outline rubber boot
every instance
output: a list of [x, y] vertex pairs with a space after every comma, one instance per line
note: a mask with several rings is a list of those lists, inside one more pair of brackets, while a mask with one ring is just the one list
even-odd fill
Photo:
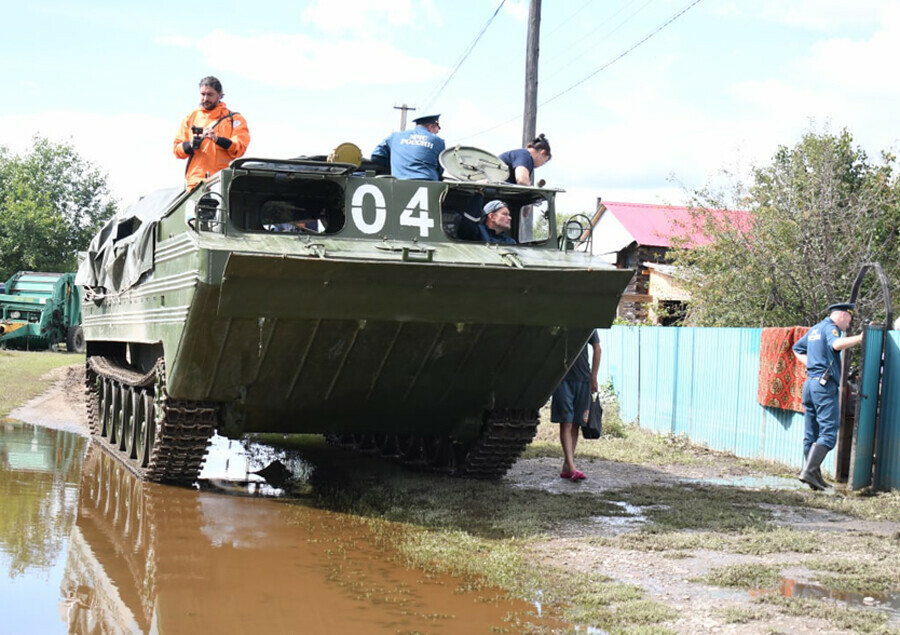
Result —
[[832, 484], [827, 481], [822, 474], [820, 467], [816, 467], [814, 476], [824, 488], [832, 488]]
[[[818, 484], [823, 489], [828, 488], [832, 488], [832, 485], [826, 480], [822, 474], [820, 467], [817, 467], [812, 473]], [[804, 454], [804, 465], [806, 464], [808, 457], [808, 452]]]
[[822, 462], [830, 449], [814, 443], [811, 447], [804, 467], [799, 476], [799, 480], [805, 483], [814, 490], [819, 491], [824, 490], [828, 485], [816, 477], [816, 473], [819, 469]]

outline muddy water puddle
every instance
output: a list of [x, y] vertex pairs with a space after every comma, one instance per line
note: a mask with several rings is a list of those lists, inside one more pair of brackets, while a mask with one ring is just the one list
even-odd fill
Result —
[[[780, 595], [790, 598], [800, 598], [838, 601], [851, 606], [872, 608], [885, 613], [893, 620], [900, 618], [900, 592], [894, 592], [886, 594], [872, 593], [863, 593], [834, 590], [818, 584], [802, 582], [789, 578], [783, 578], [780, 587], [775, 591]], [[758, 594], [760, 592], [752, 592], [751, 595]]]
[[703, 484], [727, 486], [754, 489], [799, 490], [803, 491], [809, 489], [807, 485], [801, 482], [796, 478], [788, 478], [779, 476], [767, 475], [739, 475], [735, 476], [698, 479], [683, 479], [687, 482], [698, 482]]
[[[274, 450], [251, 455], [243, 446], [217, 440], [199, 490], [143, 483], [86, 439], [70, 432], [8, 421], [0, 423], [0, 615], [11, 632], [59, 633], [72, 632], [176, 633], [191, 632], [244, 633], [471, 633], [520, 632], [525, 623], [545, 624], [534, 605], [506, 599], [500, 589], [466, 590], [461, 580], [408, 568], [379, 546], [374, 533], [386, 527], [346, 515], [311, 508], [291, 494], [312, 466]], [[285, 467], [293, 480], [291, 488], [276, 487], [254, 472], [276, 461]]]

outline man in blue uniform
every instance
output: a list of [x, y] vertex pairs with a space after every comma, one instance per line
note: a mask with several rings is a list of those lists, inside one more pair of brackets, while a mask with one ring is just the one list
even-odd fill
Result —
[[463, 215], [460, 221], [460, 237], [465, 239], [488, 243], [516, 244], [516, 240], [507, 234], [511, 229], [512, 217], [508, 207], [502, 200], [492, 200], [483, 207], [483, 219], [472, 218], [468, 213]]
[[[551, 422], [560, 423], [560, 439], [564, 454], [564, 461], [560, 477], [574, 481], [585, 480], [586, 475], [575, 468], [574, 459], [580, 427], [588, 421], [591, 398], [591, 393], [598, 391], [598, 374], [601, 351], [597, 330], [592, 330], [591, 335], [585, 347], [553, 394], [551, 405]], [[588, 362], [588, 346], [593, 348], [592, 362]]]
[[445, 148], [445, 141], [436, 135], [440, 130], [439, 115], [427, 115], [414, 120], [416, 127], [410, 130], [393, 133], [374, 149], [371, 156], [372, 161], [383, 165], [390, 166], [391, 174], [399, 179], [418, 179], [435, 181], [440, 180], [443, 170], [439, 162], [439, 156]]
[[836, 444], [839, 421], [839, 385], [841, 370], [840, 351], [861, 343], [862, 335], [848, 336], [841, 334], [849, 327], [855, 307], [854, 303], [839, 303], [828, 306], [828, 317], [811, 328], [793, 347], [795, 357], [807, 367], [807, 377], [803, 389], [803, 403], [805, 411], [805, 427], [803, 445], [805, 464], [798, 478], [815, 490], [822, 490], [830, 486], [822, 477], [820, 467], [826, 455]]

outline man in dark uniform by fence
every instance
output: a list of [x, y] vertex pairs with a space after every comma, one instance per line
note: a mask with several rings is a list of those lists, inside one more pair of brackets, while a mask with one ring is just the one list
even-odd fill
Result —
[[805, 411], [805, 425], [803, 445], [805, 464], [798, 478], [815, 490], [821, 490], [831, 486], [822, 478], [820, 466], [826, 455], [836, 444], [839, 422], [839, 385], [841, 370], [840, 351], [859, 344], [863, 335], [847, 336], [842, 334], [849, 327], [855, 307], [854, 303], [839, 303], [828, 306], [828, 317], [811, 328], [793, 347], [794, 354], [807, 368], [807, 377], [803, 389], [803, 403]]

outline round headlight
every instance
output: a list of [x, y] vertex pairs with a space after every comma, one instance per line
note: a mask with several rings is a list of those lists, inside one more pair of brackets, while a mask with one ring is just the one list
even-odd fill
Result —
[[565, 234], [567, 239], [571, 241], [577, 241], [582, 236], [584, 229], [580, 223], [576, 220], [568, 220], [565, 226]]
[[11, 319], [20, 319], [22, 314], [18, 311], [11, 311], [9, 315]]

